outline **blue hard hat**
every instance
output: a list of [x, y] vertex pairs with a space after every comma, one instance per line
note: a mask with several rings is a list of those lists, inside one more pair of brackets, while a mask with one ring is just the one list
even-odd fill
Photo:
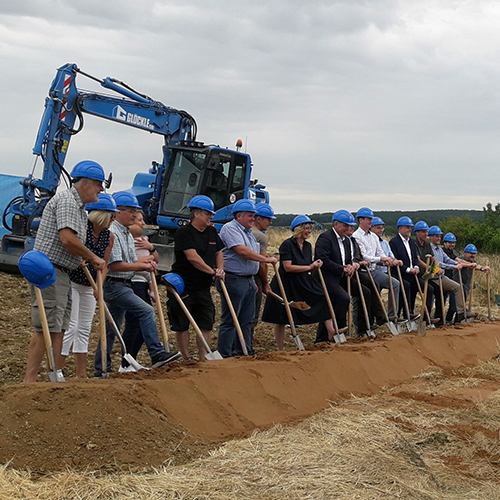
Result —
[[469, 244], [465, 247], [464, 252], [473, 253], [477, 253], [478, 251], [475, 245], [473, 244]]
[[349, 212], [346, 210], [339, 210], [333, 214], [332, 219], [332, 223], [335, 221], [341, 222], [349, 225], [353, 226], [357, 225], [353, 215]]
[[439, 226], [434, 225], [429, 228], [428, 233], [429, 236], [434, 235], [442, 235], [443, 233]]
[[448, 234], [447, 232], [443, 238], [443, 241], [446, 242], [456, 242], [457, 240], [454, 234], [450, 232]]
[[86, 211], [98, 210], [118, 212], [116, 203], [112, 196], [108, 194], [104, 193], [99, 193], [99, 200], [96, 202], [86, 204]]
[[124, 206], [126, 207], [141, 208], [136, 197], [132, 194], [126, 191], [120, 191], [113, 194], [113, 198], [117, 206], [117, 207]]
[[396, 227], [405, 226], [411, 226], [413, 227], [414, 225], [411, 219], [407, 216], [403, 216], [399, 218], [396, 225], [398, 226]]
[[276, 219], [273, 208], [268, 204], [263, 202], [256, 204], [256, 211], [255, 215], [272, 219]]
[[427, 230], [429, 230], [429, 228], [428, 224], [424, 221], [418, 221], [414, 226], [414, 231]]
[[53, 284], [56, 280], [56, 274], [54, 266], [46, 254], [37, 250], [31, 250], [21, 255], [18, 261], [18, 266], [22, 274], [30, 284], [41, 289], [45, 288]]
[[372, 218], [373, 220], [374, 215], [372, 210], [370, 208], [366, 207], [361, 207], [356, 214], [356, 218], [363, 217]]
[[313, 221], [306, 215], [297, 215], [292, 221], [290, 226], [292, 231], [299, 225], [302, 224], [309, 223], [313, 224]]
[[372, 227], [374, 226], [381, 225], [385, 225], [384, 221], [379, 217], [373, 217], [372, 223]]
[[176, 290], [179, 295], [180, 295], [184, 292], [185, 286], [182, 277], [177, 274], [173, 273], [169, 273], [162, 276], [163, 279]]
[[234, 203], [232, 211], [233, 214], [243, 211], [256, 213], [256, 208], [254, 203], [250, 200], [246, 199], [240, 199]]
[[91, 160], [83, 160], [75, 165], [71, 173], [71, 178], [75, 179], [78, 178], [85, 178], [94, 179], [103, 182], [105, 181], [105, 175], [104, 170], [102, 166], [96, 162]]
[[207, 196], [203, 195], [196, 195], [188, 202], [187, 207], [194, 209], [201, 209], [210, 212], [211, 214], [215, 214], [213, 201]]

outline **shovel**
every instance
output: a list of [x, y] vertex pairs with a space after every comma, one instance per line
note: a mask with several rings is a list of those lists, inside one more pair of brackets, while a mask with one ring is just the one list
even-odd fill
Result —
[[335, 343], [346, 343], [346, 338], [344, 333], [348, 328], [343, 328], [341, 333], [339, 330], [334, 310], [322, 272], [320, 268], [317, 269], [326, 299], [332, 320], [334, 327], [335, 333], [333, 337]]
[[367, 308], [366, 303], [364, 296], [362, 287], [357, 270], [356, 269], [355, 274], [358, 285], [362, 306], [365, 318], [366, 326], [367, 330], [366, 331], [367, 336], [372, 338], [376, 338], [376, 334], [372, 329], [371, 331], [371, 326], [370, 322]]
[[103, 294], [103, 282], [102, 271], [97, 270], [97, 282], [98, 294], [99, 316], [100, 337], [101, 357], [102, 370], [101, 374], [101, 378], [109, 378], [109, 374], [107, 372], [107, 339], [106, 335], [105, 314], [105, 304]]
[[[470, 291], [468, 303], [468, 311], [472, 318], [472, 301], [474, 285], [474, 276], [475, 270], [473, 267], [471, 274]], [[464, 309], [465, 307], [465, 302], [464, 304]]]
[[155, 303], [159, 319], [165, 350], [168, 353], [170, 353], [170, 346], [168, 338], [168, 334], [165, 322], [164, 314], [159, 296], [158, 285], [157, 287], [156, 277], [155, 273], [151, 271], [150, 274], [154, 292], [156, 299]]
[[[300, 310], [308, 310], [311, 308], [306, 302], [302, 301], [293, 301], [289, 302], [289, 307], [294, 308]], [[271, 291], [267, 293], [269, 294], [268, 295], [274, 298], [280, 302], [280, 303], [284, 304], [284, 301], [282, 297]]]
[[350, 299], [348, 309], [348, 335], [353, 338], [352, 319], [352, 306], [351, 285], [351, 276], [347, 275], [347, 292], [349, 296]]
[[416, 322], [412, 320], [410, 315], [408, 302], [405, 290], [401, 273], [399, 265], [397, 268], [398, 277], [401, 285], [402, 294], [405, 309], [405, 313], [407, 318], [406, 325], [408, 332], [417, 331], [418, 329]]
[[[458, 270], [461, 294], [462, 296], [462, 300], [464, 307], [464, 321], [467, 322], [472, 322], [472, 318], [468, 318], [467, 314], [467, 310], [465, 296], [461, 271], [461, 269]], [[471, 293], [472, 291], [472, 285], [471, 287]]]
[[[248, 356], [248, 351], [240, 325], [238, 319], [228, 292], [225, 283], [221, 278], [220, 282], [226, 301], [230, 310], [231, 314], [241, 345], [244, 356]], [[287, 303], [285, 303], [285, 307], [289, 307]]]
[[[390, 299], [392, 302], [393, 311], [397, 317], [398, 313], [396, 306], [396, 303], [393, 286], [391, 273], [390, 266], [388, 266], [387, 269], [387, 273], [389, 280], [389, 293]], [[396, 322], [396, 326], [398, 333], [399, 334], [403, 333], [403, 326], [401, 322]], [[402, 282], [400, 286], [403, 286]]]
[[377, 286], [370, 271], [368, 266], [366, 269], [376, 295], [382, 310], [385, 317], [386, 323], [391, 334], [395, 336], [399, 334], [397, 327], [393, 322], [389, 320], [388, 314]]
[[[429, 323], [431, 324], [429, 312], [428, 313], [426, 303], [428, 289], [428, 285], [429, 277], [428, 275], [426, 280], [425, 278], [424, 291], [422, 299], [421, 318], [418, 325], [418, 334], [421, 338], [426, 336], [426, 325], [424, 317], [424, 313], [427, 311], [427, 314], [429, 317]], [[427, 254], [426, 259], [426, 265], [427, 271], [429, 268], [430, 260], [431, 256]], [[418, 276], [417, 279], [418, 282]]]
[[438, 275], [439, 285], [440, 292], [440, 296], [442, 315], [442, 322], [444, 325], [446, 316], [445, 313], [445, 307], [444, 294], [442, 280], [442, 276], [440, 275]]
[[491, 277], [490, 273], [487, 273], [487, 292], [488, 296], [487, 300], [488, 316], [488, 320], [490, 321], [494, 321], [494, 319], [491, 314]]
[[[429, 312], [426, 305], [425, 310], [425, 316], [427, 320], [427, 327], [431, 328], [435, 328], [435, 326], [431, 321]], [[417, 275], [415, 275], [418, 290], [422, 301], [423, 301], [423, 293], [420, 284], [419, 279]], [[420, 317], [423, 318], [423, 316]]]
[[33, 285], [39, 310], [45, 346], [48, 360], [49, 370], [48, 374], [50, 382], [65, 382], [65, 379], [61, 371], [56, 370], [56, 366], [55, 361], [53, 348], [44, 305], [41, 290], [37, 287]]
[[[49, 366], [49, 380], [52, 382], [65, 382], [64, 376], [61, 370], [56, 370], [56, 361], [54, 355], [54, 349], [52, 345], [52, 338], [50, 335], [49, 325], [47, 321], [47, 315], [43, 303], [42, 290], [38, 287], [42, 286], [44, 288], [50, 284], [46, 279], [44, 286], [39, 283], [35, 284], [28, 276], [28, 273], [25, 274], [21, 258], [19, 261], [19, 269], [30, 285], [32, 285], [35, 290], [35, 294], [36, 300], [40, 314], [40, 320], [42, 323], [43, 340], [45, 345], [45, 351], [47, 354], [47, 362]], [[38, 252], [39, 258], [46, 259], [50, 274], [47, 274], [47, 279], [51, 273], [54, 277], [54, 266], [49, 258], [41, 252]], [[28, 252], [24, 254], [26, 256]]]
[[298, 350], [305, 350], [304, 346], [301, 340], [296, 331], [292, 313], [290, 306], [288, 302], [282, 281], [277, 268], [277, 264], [273, 264], [274, 271], [276, 276], [282, 297], [283, 297], [285, 308], [290, 325], [291, 331], [293, 338]]
[[[218, 351], [212, 351], [201, 330], [196, 323], [190, 312], [187, 307], [184, 303], [177, 290], [175, 285], [169, 281], [169, 274], [166, 274], [161, 277], [167, 282], [167, 288], [170, 293], [175, 297], [189, 321], [193, 327], [196, 333], [202, 342], [207, 352], [204, 357], [208, 360], [219, 360], [223, 359], [221, 355]], [[175, 275], [177, 277], [182, 280], [181, 276]]]
[[[137, 371], [142, 370], [148, 370], [150, 369], [140, 364], [132, 355], [127, 352], [126, 346], [119, 330], [105, 302], [104, 303], [104, 309], [106, 317], [121, 345], [122, 357], [124, 359]], [[90, 272], [86, 266], [83, 267], [86, 276], [94, 291], [98, 291], [98, 288]]]

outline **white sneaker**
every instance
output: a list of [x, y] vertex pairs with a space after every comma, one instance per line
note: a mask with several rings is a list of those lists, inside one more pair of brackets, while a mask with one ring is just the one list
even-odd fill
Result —
[[138, 371], [131, 365], [124, 367], [120, 365], [118, 372], [121, 373], [134, 372]]

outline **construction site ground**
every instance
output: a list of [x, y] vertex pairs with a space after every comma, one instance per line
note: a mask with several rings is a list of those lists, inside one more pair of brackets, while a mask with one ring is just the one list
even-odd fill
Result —
[[[40, 370], [40, 383], [22, 384], [27, 348], [31, 334], [28, 286], [21, 276], [0, 274], [0, 462], [13, 471], [27, 471], [31, 478], [69, 471], [83, 472], [96, 471], [100, 474], [149, 473], [163, 467], [169, 468], [198, 463], [203, 459], [213, 460], [221, 446], [253, 436], [256, 430], [300, 427], [308, 418], [336, 408], [349, 412], [349, 421], [355, 428], [385, 409], [386, 422], [403, 435], [419, 433], [424, 445], [413, 442], [415, 460], [425, 461], [424, 446], [442, 448], [442, 466], [451, 469], [460, 477], [479, 479], [473, 465], [481, 463], [491, 472], [483, 480], [500, 487], [499, 416], [441, 424], [424, 432], [419, 426], [420, 416], [430, 411], [459, 412], [494, 405], [500, 407], [500, 370], [474, 373], [474, 368], [482, 363], [498, 365], [500, 322], [483, 320], [428, 332], [424, 338], [412, 333], [393, 337], [383, 327], [375, 340], [350, 340], [345, 344], [313, 346], [314, 327], [301, 327], [299, 333], [306, 347], [305, 353], [297, 351], [292, 340], [288, 340], [285, 353], [275, 352], [272, 325], [259, 324], [256, 334], [256, 356], [218, 361], [176, 362], [167, 368], [123, 374], [112, 373], [109, 379], [74, 380], [74, 363], [70, 356], [65, 371], [68, 382], [60, 384], [47, 383], [46, 366]], [[449, 443], [456, 439], [476, 443], [473, 457], [447, 453]], [[94, 324], [91, 352], [95, 352], [98, 327]], [[415, 412], [414, 420], [407, 418], [401, 404]], [[116, 345], [114, 368], [118, 367], [119, 351]], [[140, 361], [149, 365], [147, 354], [141, 353]], [[439, 385], [429, 373], [439, 373]], [[334, 421], [329, 434], [337, 432]]]

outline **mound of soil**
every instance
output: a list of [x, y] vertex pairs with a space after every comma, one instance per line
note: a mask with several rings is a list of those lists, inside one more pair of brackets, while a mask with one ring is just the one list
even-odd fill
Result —
[[[172, 368], [132, 374], [117, 374], [106, 380], [69, 381], [65, 384], [6, 384], [0, 390], [0, 461], [15, 468], [42, 472], [53, 472], [68, 468], [114, 470], [120, 468], [142, 470], [168, 463], [182, 463], [192, 459], [214, 445], [230, 438], [249, 435], [257, 428], [265, 428], [279, 422], [289, 423], [313, 414], [346, 396], [374, 394], [383, 387], [394, 387], [418, 374], [429, 364], [451, 369], [489, 359], [497, 353], [500, 331], [497, 323], [475, 323], [464, 327], [428, 332], [426, 337], [403, 335], [361, 343], [352, 341], [342, 345], [332, 345], [303, 352], [268, 353], [253, 357], [201, 363], [195, 362]], [[402, 392], [397, 397], [408, 397]]]

